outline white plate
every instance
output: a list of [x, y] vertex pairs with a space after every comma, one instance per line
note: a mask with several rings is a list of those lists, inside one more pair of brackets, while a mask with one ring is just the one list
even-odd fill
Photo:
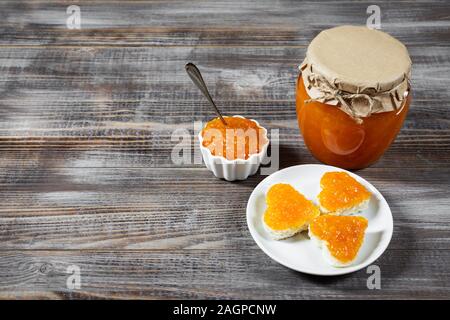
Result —
[[[247, 221], [250, 232], [258, 246], [270, 257], [279, 263], [294, 270], [315, 275], [341, 275], [357, 271], [373, 263], [386, 249], [391, 239], [393, 231], [393, 220], [391, 211], [386, 201], [380, 192], [371, 184], [364, 179], [351, 172], [332, 166], [311, 164], [294, 166], [278, 171], [261, 181], [253, 191], [249, 199], [247, 207]], [[320, 188], [320, 180], [323, 174], [329, 171], [345, 171], [366, 187], [372, 194], [368, 208], [357, 214], [368, 218], [368, 227], [366, 231], [365, 239], [356, 259], [351, 266], [339, 268], [331, 266], [323, 259], [321, 249], [310, 240], [306, 231], [284, 240], [272, 240], [263, 225], [263, 214], [266, 209], [265, 196], [269, 188], [275, 183], [289, 183], [297, 190], [316, 203]]]

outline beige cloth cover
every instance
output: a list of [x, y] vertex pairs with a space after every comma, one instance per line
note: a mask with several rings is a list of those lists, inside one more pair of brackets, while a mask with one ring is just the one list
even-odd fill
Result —
[[409, 93], [411, 70], [411, 61], [407, 49], [402, 43], [386, 33], [361, 26], [341, 26], [323, 31], [312, 40], [307, 50], [306, 58], [300, 66], [303, 80], [311, 101], [315, 101], [335, 105], [359, 122], [372, 114], [397, 110], [403, 106], [403, 102]]

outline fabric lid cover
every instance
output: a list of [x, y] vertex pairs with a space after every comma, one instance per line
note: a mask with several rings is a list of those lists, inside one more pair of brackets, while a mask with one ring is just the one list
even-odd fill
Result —
[[363, 26], [341, 26], [322, 31], [312, 41], [308, 47], [306, 57], [300, 67], [304, 83], [311, 100], [335, 105], [358, 121], [374, 113], [386, 112], [396, 110], [404, 106], [403, 102], [409, 93], [411, 70], [411, 60], [405, 46], [399, 41], [386, 33]]

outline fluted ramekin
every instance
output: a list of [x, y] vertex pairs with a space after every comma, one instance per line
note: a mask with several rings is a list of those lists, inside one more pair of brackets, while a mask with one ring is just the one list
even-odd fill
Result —
[[[202, 128], [198, 135], [202, 156], [207, 168], [218, 178], [224, 179], [228, 181], [243, 180], [247, 179], [251, 175], [255, 174], [262, 163], [264, 163], [267, 157], [267, 149], [269, 144], [269, 140], [267, 134], [267, 130], [263, 127], [254, 119], [249, 119], [257, 124], [257, 126], [263, 130], [263, 135], [266, 139], [266, 143], [262, 147], [259, 153], [251, 154], [248, 159], [239, 159], [229, 160], [224, 157], [212, 155], [211, 151], [203, 145]], [[233, 116], [234, 117], [244, 118], [244, 117], [237, 115]]]

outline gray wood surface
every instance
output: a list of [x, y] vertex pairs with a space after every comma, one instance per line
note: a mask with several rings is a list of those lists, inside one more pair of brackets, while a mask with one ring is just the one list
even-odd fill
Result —
[[[368, 290], [366, 284], [368, 274], [364, 270], [345, 276], [326, 278], [310, 276], [291, 271], [272, 261], [254, 243], [246, 227], [245, 209], [250, 192], [264, 177], [257, 175], [237, 184], [218, 180], [201, 164], [174, 165], [170, 157], [175, 142], [170, 139], [174, 129], [184, 128], [194, 133], [193, 121], [207, 121], [213, 116], [206, 102], [184, 73], [184, 64], [190, 60], [200, 67], [215, 99], [226, 114], [240, 114], [257, 119], [267, 128], [280, 130], [281, 168], [296, 164], [317, 163], [305, 147], [297, 127], [295, 108], [296, 65], [303, 59], [308, 42], [322, 29], [341, 24], [365, 24], [369, 2], [345, 1], [341, 3], [308, 1], [78, 1], [81, 11], [82, 30], [67, 30], [65, 22], [70, 1], [29, 1], [0, 1], [0, 298], [228, 298], [303, 299], [326, 298], [421, 298], [450, 299], [450, 293], [450, 76], [450, 4], [446, 1], [378, 1], [382, 14], [382, 28], [406, 43], [413, 61], [413, 104], [401, 132], [393, 145], [377, 164], [357, 172], [376, 186], [389, 201], [394, 217], [394, 235], [388, 250], [376, 263], [381, 268], [382, 290]], [[83, 288], [71, 291], [66, 285], [66, 267], [74, 264], [81, 267]]]

